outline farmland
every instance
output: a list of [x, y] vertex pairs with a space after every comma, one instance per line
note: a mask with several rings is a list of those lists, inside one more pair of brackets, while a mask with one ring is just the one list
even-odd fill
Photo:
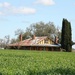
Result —
[[41, 51], [32, 51], [16, 50], [0, 50], [0, 75], [75, 75], [75, 53], [73, 52], [57, 52]]

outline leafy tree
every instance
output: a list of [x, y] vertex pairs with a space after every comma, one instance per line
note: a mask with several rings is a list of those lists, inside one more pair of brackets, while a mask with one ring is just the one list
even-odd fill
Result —
[[16, 39], [12, 38], [14, 39], [11, 39], [11, 43], [10, 41], [11, 44], [16, 43]]
[[6, 45], [10, 43], [10, 37], [11, 36], [7, 35], [3, 38], [5, 38], [5, 43]]
[[10, 42], [10, 37], [11, 36], [7, 35], [2, 39], [0, 39], [0, 46], [1, 48], [5, 48]]
[[0, 39], [0, 48], [1, 48], [5, 47], [4, 40], [5, 39]]
[[32, 24], [29, 28], [27, 27], [25, 32], [24, 33], [22, 37], [24, 37], [22, 39], [24, 40], [30, 38], [32, 35]]
[[21, 29], [18, 29], [15, 31], [15, 35], [18, 35], [19, 37], [19, 35], [24, 33], [25, 32]]
[[20, 41], [19, 36], [25, 32], [21, 29], [17, 29], [15, 32], [15, 35], [17, 35], [17, 37], [16, 41]]
[[73, 44], [74, 46], [75, 42], [72, 41], [72, 46]]
[[56, 33], [57, 29], [54, 25], [53, 22], [43, 23], [45, 22], [40, 22], [32, 24], [31, 23], [30, 27], [27, 28], [25, 33], [23, 35], [23, 39], [26, 39], [30, 37], [34, 34], [37, 36], [47, 36], [53, 39], [55, 38], [54, 35], [57, 35], [58, 37], [58, 33]]

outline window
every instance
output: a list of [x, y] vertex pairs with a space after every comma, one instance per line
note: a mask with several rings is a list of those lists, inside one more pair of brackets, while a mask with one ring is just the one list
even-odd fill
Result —
[[48, 40], [44, 40], [44, 43], [47, 44], [48, 44]]

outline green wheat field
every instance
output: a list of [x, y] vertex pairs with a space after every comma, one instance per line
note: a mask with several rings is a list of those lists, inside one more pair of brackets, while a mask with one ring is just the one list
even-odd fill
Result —
[[23, 50], [0, 50], [0, 75], [75, 75], [75, 52], [58, 52], [42, 51], [31, 51], [25, 50], [27, 51]]

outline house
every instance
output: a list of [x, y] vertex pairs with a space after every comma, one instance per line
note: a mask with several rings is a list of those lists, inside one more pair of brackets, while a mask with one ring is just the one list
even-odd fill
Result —
[[60, 51], [60, 45], [58, 43], [58, 38], [56, 36], [55, 41], [52, 40], [46, 36], [38, 37], [34, 36], [36, 35], [31, 36], [33, 37], [25, 40], [22, 40], [22, 35], [20, 35], [20, 42], [17, 42], [13, 44], [9, 44], [8, 47], [11, 49], [17, 49], [30, 50], [38, 50], [42, 51], [40, 50], [53, 51]]

